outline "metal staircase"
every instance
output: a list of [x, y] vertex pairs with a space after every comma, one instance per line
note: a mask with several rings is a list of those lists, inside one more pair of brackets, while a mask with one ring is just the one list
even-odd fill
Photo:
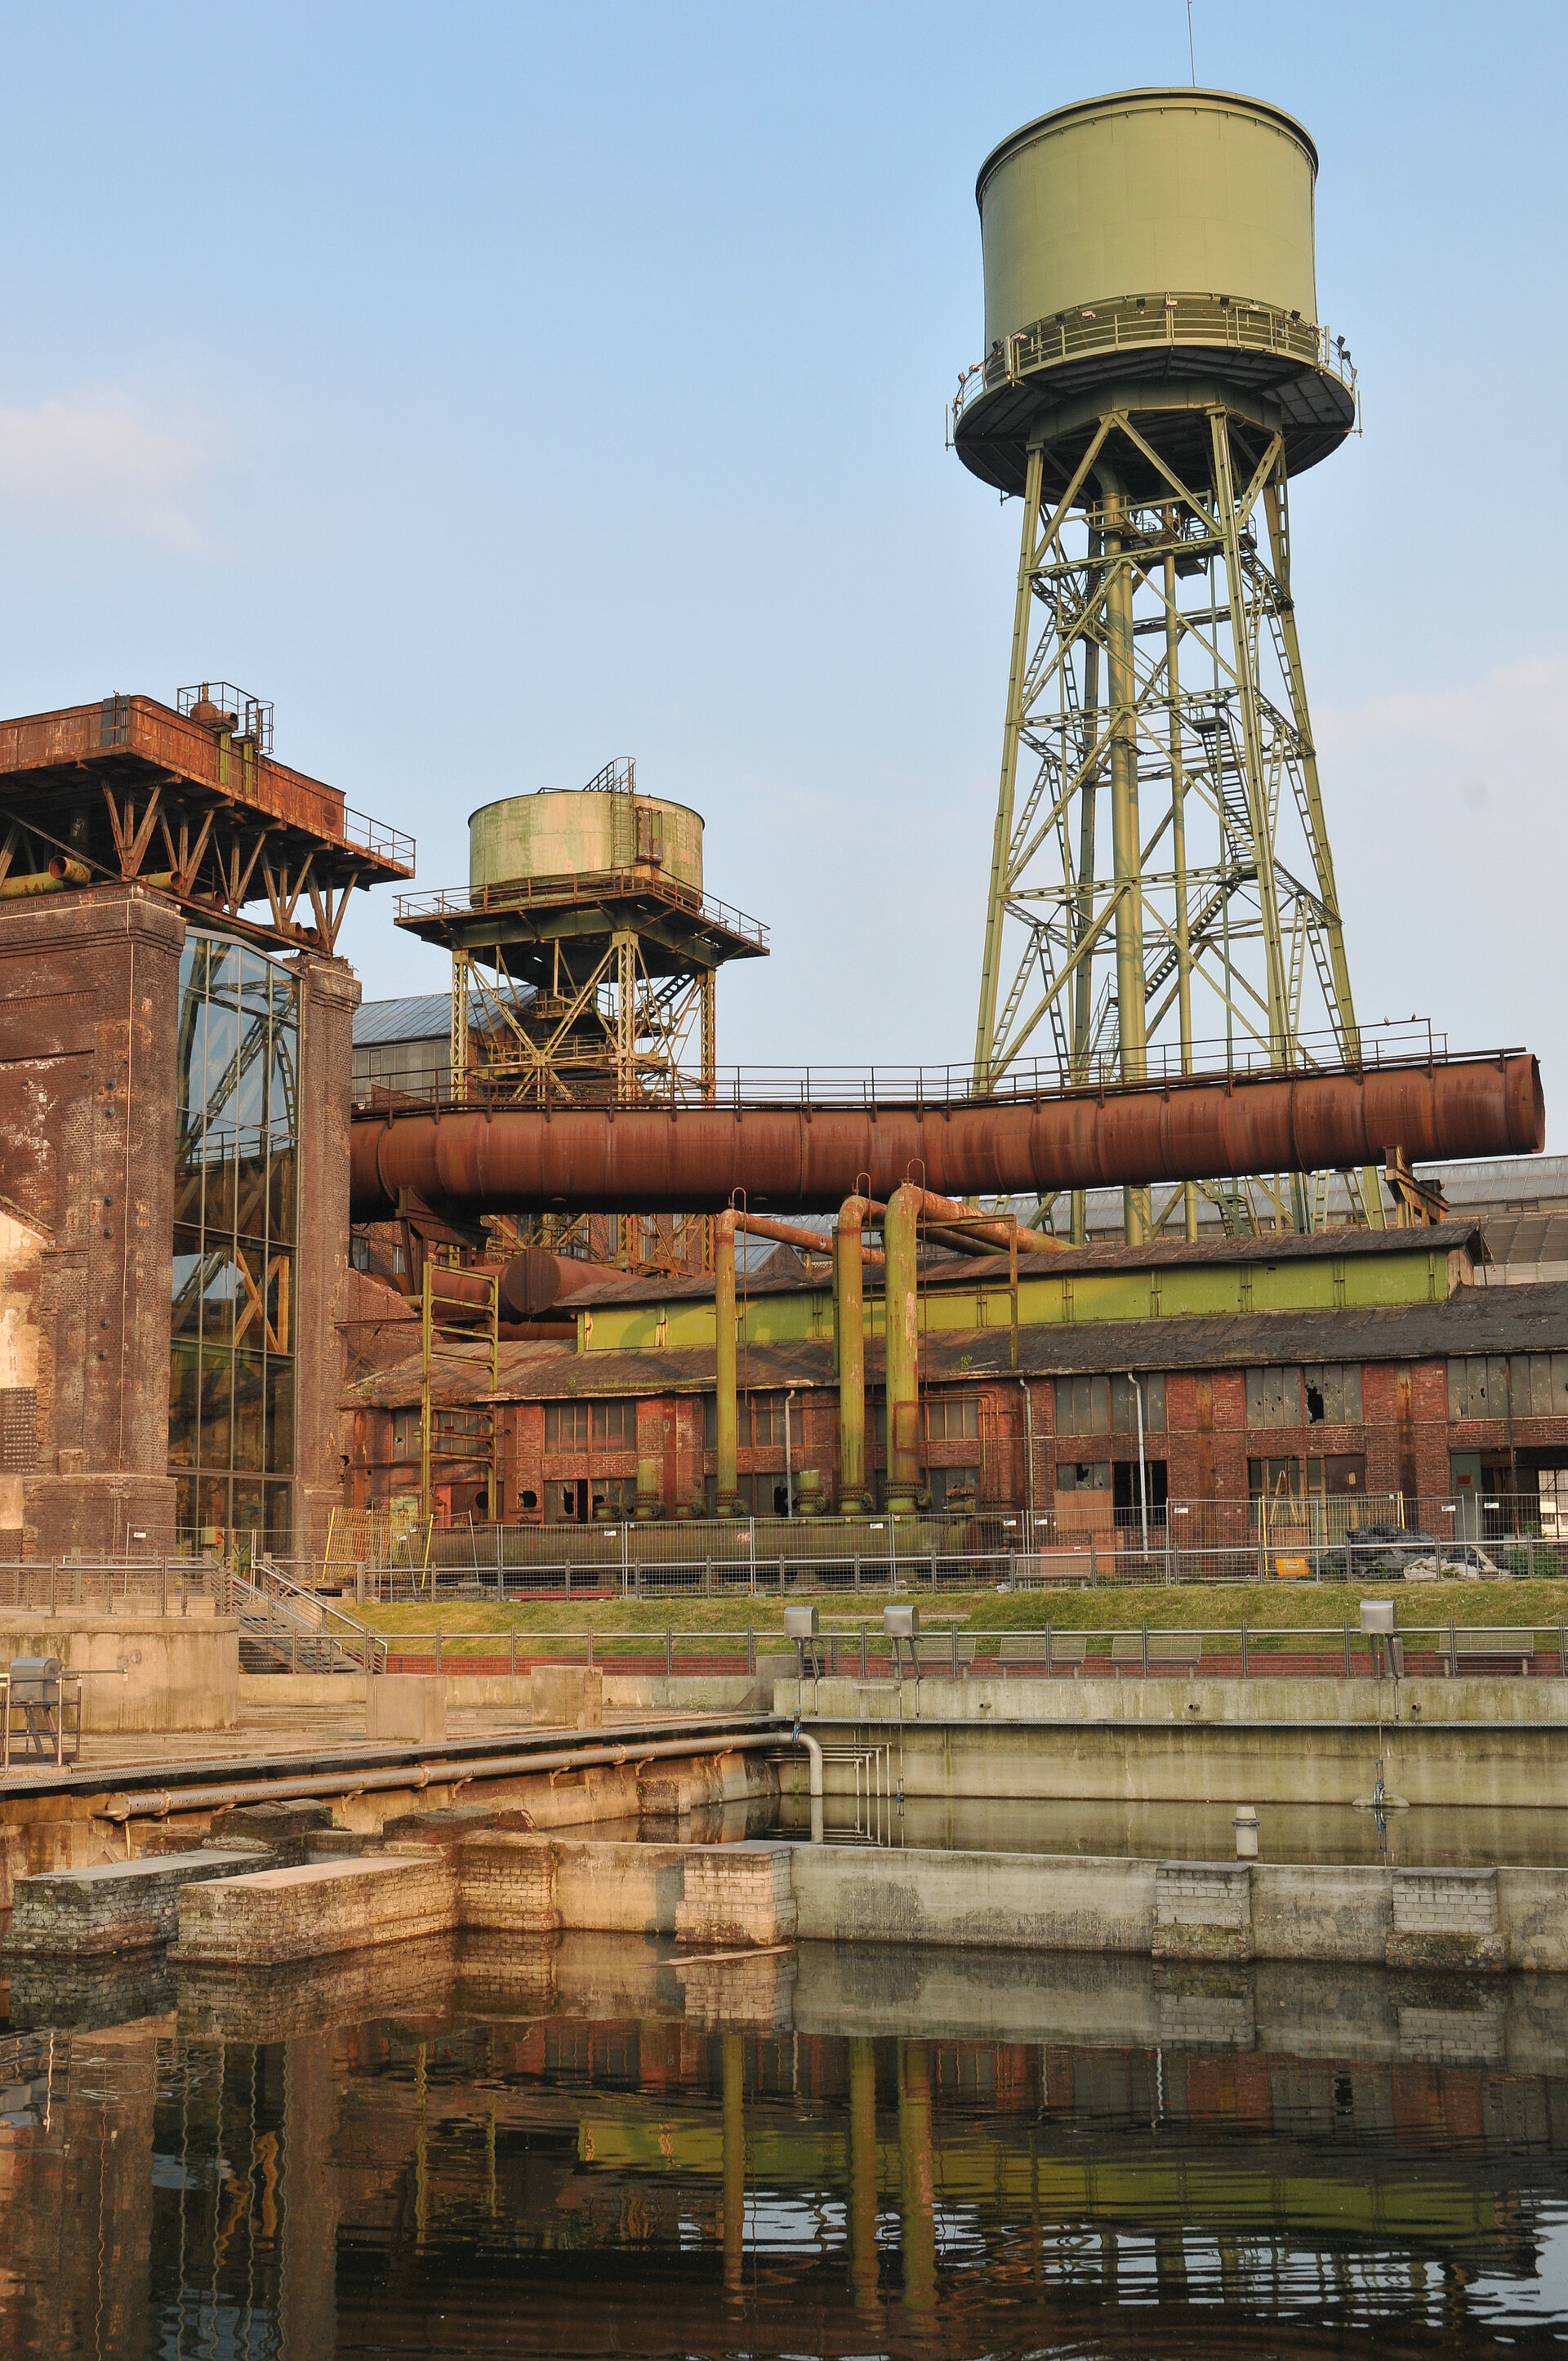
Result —
[[298, 1585], [266, 1555], [257, 1556], [247, 1576], [235, 1571], [226, 1576], [226, 1609], [239, 1620], [239, 1668], [251, 1673], [292, 1672], [332, 1675], [381, 1672], [386, 1666], [386, 1642], [381, 1637]]

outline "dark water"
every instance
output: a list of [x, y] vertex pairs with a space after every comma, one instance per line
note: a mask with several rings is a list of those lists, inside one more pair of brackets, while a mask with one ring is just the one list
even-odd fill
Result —
[[1548, 2352], [1568, 2344], [1568, 1995], [1551, 1979], [1475, 1984], [1358, 1972], [834, 1950], [683, 1960], [667, 1946], [579, 1936], [528, 1951], [423, 1946], [300, 1976], [202, 1982], [156, 1967], [130, 1979], [15, 1973], [0, 2049], [0, 2354], [9, 2356], [358, 2355], [1223, 2356]]

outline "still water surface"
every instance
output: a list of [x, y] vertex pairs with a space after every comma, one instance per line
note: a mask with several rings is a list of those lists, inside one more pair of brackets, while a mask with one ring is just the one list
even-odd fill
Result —
[[25, 2361], [54, 2356], [1167, 2356], [1560, 2353], [1568, 2343], [1568, 1997], [1549, 1979], [1475, 1984], [1358, 1972], [834, 1950], [691, 1960], [630, 1939], [572, 1937], [529, 1954], [436, 1945], [291, 1979], [202, 1982], [158, 1967], [132, 1981], [16, 1979], [0, 2042], [0, 2353]]

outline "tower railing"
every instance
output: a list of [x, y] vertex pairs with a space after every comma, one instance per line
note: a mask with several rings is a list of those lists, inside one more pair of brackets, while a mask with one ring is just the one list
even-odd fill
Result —
[[1253, 299], [1207, 293], [1158, 291], [1100, 299], [1039, 320], [997, 342], [984, 359], [964, 373], [950, 414], [955, 428], [967, 405], [979, 396], [1051, 367], [1111, 352], [1189, 347], [1228, 350], [1277, 357], [1325, 372], [1354, 393], [1357, 376], [1344, 340], [1327, 326]]

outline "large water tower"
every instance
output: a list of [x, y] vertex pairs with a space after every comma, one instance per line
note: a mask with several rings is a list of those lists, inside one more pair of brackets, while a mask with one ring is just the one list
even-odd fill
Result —
[[[1069, 105], [1024, 126], [990, 154], [978, 178], [985, 290], [985, 357], [964, 376], [953, 416], [956, 447], [971, 472], [1023, 504], [1022, 534], [975, 1057], [976, 1084], [997, 1086], [1038, 1059], [1065, 1083], [1258, 1062], [1284, 1067], [1358, 1060], [1360, 1048], [1291, 601], [1288, 481], [1335, 451], [1356, 421], [1354, 377], [1344, 345], [1320, 324], [1312, 249], [1316, 149], [1303, 127], [1273, 105], [1217, 92], [1156, 88]], [[1277, 1215], [1302, 1229], [1322, 1223], [1327, 1176], [1277, 1186]], [[1376, 1174], [1351, 1177], [1364, 1219], [1384, 1221]], [[1148, 1235], [1149, 1192], [1127, 1192], [1127, 1238]], [[1188, 1188], [1184, 1226], [1195, 1235], [1197, 1198]]]

